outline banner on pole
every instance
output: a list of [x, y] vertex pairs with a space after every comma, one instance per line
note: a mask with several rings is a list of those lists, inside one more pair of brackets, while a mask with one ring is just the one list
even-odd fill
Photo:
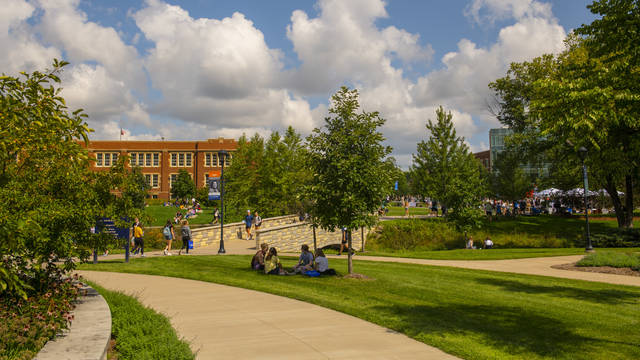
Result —
[[211, 171], [210, 173], [209, 171], [208, 182], [209, 192], [208, 196], [209, 200], [220, 200], [220, 190], [221, 186], [220, 179], [220, 172], [218, 171]]

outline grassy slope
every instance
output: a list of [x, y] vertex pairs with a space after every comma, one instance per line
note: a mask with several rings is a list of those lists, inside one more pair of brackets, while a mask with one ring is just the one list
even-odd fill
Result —
[[116, 340], [117, 359], [165, 359], [169, 360], [194, 359], [194, 355], [185, 341], [179, 339], [175, 331], [167, 318], [151, 309], [145, 307], [132, 297], [118, 292], [110, 291], [90, 282], [91, 286], [95, 288], [105, 299], [109, 305], [112, 315], [112, 333]]
[[[183, 257], [135, 259], [130, 265], [117, 262], [95, 265], [81, 265], [81, 269], [94, 270], [133, 272], [189, 278], [258, 290], [299, 299], [344, 312], [404, 333], [416, 339], [462, 357], [472, 359], [516, 358], [627, 359], [640, 357], [640, 334], [637, 330], [640, 307], [640, 288], [543, 277], [441, 267], [356, 261], [354, 269], [373, 278], [369, 281], [351, 280], [333, 277], [321, 278], [263, 276], [248, 269], [249, 256], [196, 256]], [[332, 259], [330, 264], [340, 272], [346, 272], [346, 261]], [[293, 266], [295, 259], [284, 259], [285, 266]]]
[[[165, 207], [161, 205], [149, 205], [145, 210], [146, 214], [151, 216], [153, 220], [150, 226], [164, 226], [168, 218], [172, 221], [176, 213], [180, 209], [173, 206]], [[205, 224], [210, 223], [213, 218], [213, 208], [203, 207], [203, 212], [198, 214], [196, 218], [189, 219], [189, 224]], [[183, 215], [187, 210], [182, 210]]]

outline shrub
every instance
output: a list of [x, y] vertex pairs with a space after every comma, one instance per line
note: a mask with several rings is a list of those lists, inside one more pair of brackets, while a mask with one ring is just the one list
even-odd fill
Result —
[[428, 250], [434, 250], [455, 248], [459, 247], [460, 243], [464, 244], [464, 239], [451, 225], [440, 219], [426, 220], [428, 221], [412, 219], [410, 220], [403, 220], [382, 222], [375, 231], [371, 232], [367, 240], [368, 246], [372, 249], [383, 250], [381, 249], [396, 250], [413, 250], [417, 248]]
[[599, 251], [588, 255], [578, 262], [576, 266], [608, 266], [620, 268], [627, 267], [640, 271], [640, 254], [636, 253], [632, 253], [605, 251], [603, 252]]
[[25, 299], [14, 296], [1, 297], [0, 302], [0, 360], [9, 359], [32, 359], [42, 347], [59, 332], [70, 324], [74, 317], [70, 312], [75, 307], [73, 303], [78, 295], [78, 287], [69, 279], [64, 280], [56, 279], [49, 282], [42, 292], [33, 292]]
[[615, 228], [617, 229], [612, 229], [606, 233], [594, 234], [591, 236], [593, 245], [597, 247], [640, 247], [640, 229], [633, 229]]

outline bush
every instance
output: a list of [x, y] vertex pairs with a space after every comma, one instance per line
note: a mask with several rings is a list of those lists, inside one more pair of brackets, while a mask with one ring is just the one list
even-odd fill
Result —
[[578, 262], [576, 266], [609, 266], [619, 268], [624, 268], [628, 267], [638, 271], [640, 271], [640, 254], [636, 253], [613, 252], [609, 251], [599, 252], [601, 251], [587, 255]]
[[115, 348], [117, 352], [118, 359], [165, 359], [178, 360], [196, 358], [185, 341], [179, 339], [175, 331], [166, 317], [143, 305], [134, 298], [118, 292], [110, 291], [91, 283], [94, 288], [103, 296], [109, 305], [112, 315], [112, 334], [115, 339]]
[[369, 234], [367, 241], [369, 248], [373, 250], [412, 250], [419, 248], [426, 250], [435, 250], [455, 248], [459, 247], [458, 244], [464, 244], [464, 239], [451, 225], [440, 219], [426, 220], [411, 219], [411, 220], [388, 221], [380, 223], [377, 229]]
[[593, 245], [596, 247], [640, 247], [640, 229], [633, 229], [615, 228], [617, 229], [612, 229], [606, 233], [594, 234], [591, 236]]
[[78, 287], [69, 279], [64, 280], [56, 279], [49, 282], [47, 287], [40, 292], [34, 292], [25, 300], [20, 297], [7, 296], [0, 299], [0, 359], [32, 359], [43, 346], [59, 332], [63, 329], [67, 328], [73, 319], [71, 312], [74, 307], [74, 301], [78, 295]]

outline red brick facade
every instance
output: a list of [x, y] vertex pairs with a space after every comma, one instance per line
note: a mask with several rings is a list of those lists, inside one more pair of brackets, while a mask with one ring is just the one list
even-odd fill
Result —
[[480, 152], [472, 154], [482, 163], [482, 164], [488, 172], [491, 172], [491, 161], [490, 150]]
[[[220, 150], [226, 150], [230, 153], [232, 162], [233, 153], [237, 147], [236, 139], [217, 138], [204, 141], [90, 141], [88, 147], [89, 153], [96, 161], [92, 163], [92, 170], [97, 171], [107, 170], [113, 162], [113, 153], [119, 156], [128, 155], [130, 158], [127, 164], [136, 164], [141, 163], [141, 169], [152, 186], [149, 192], [153, 198], [170, 199], [170, 186], [171, 176], [176, 174], [183, 169], [190, 173], [198, 188], [205, 186], [205, 179], [209, 171], [221, 170], [221, 163], [218, 159], [217, 155]], [[229, 165], [229, 158], [225, 166]]]

